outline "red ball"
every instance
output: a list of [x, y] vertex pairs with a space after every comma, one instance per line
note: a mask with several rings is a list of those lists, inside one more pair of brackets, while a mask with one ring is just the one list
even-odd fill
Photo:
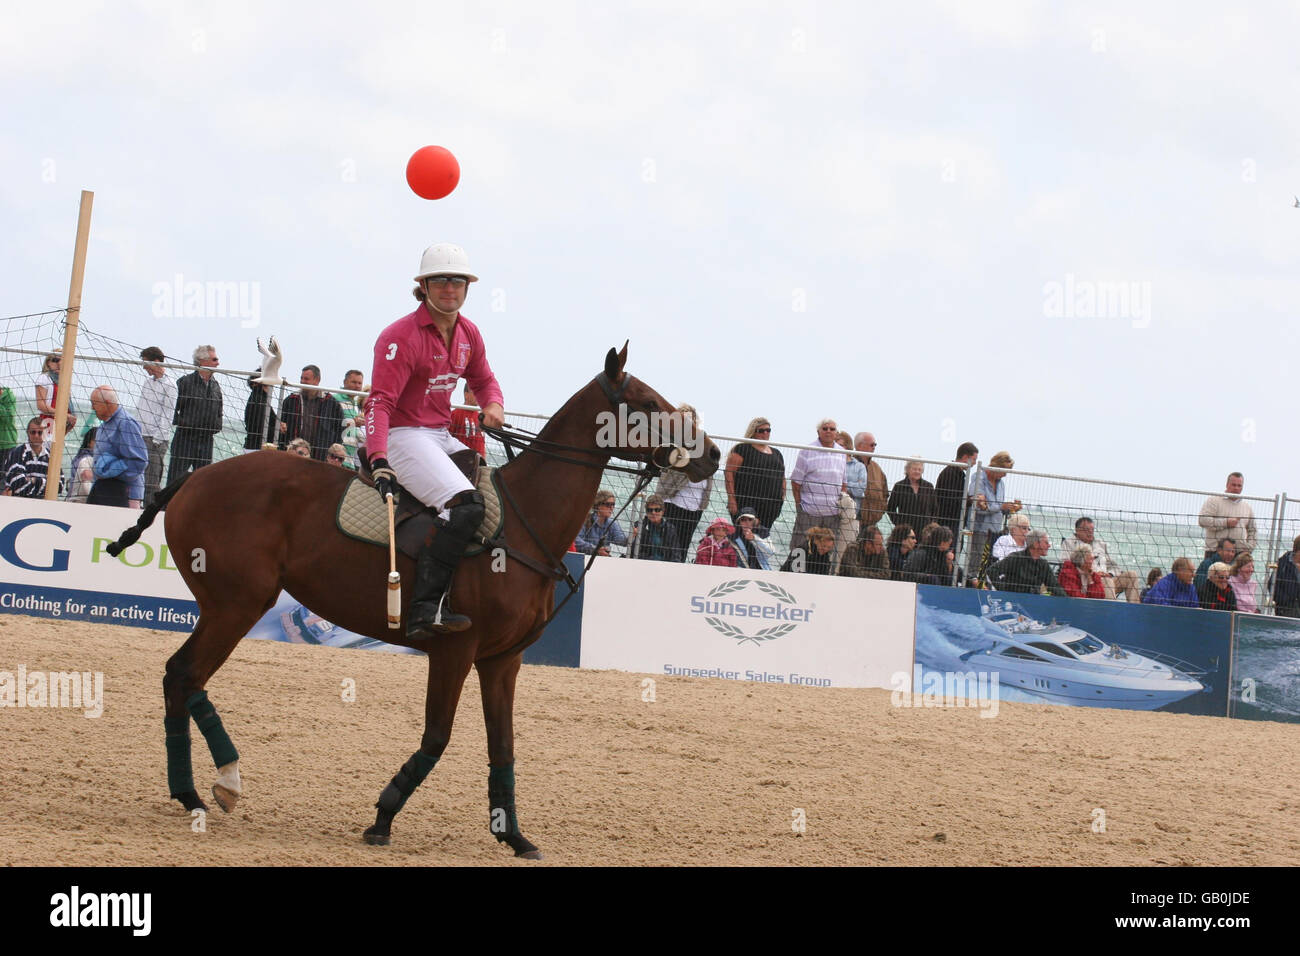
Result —
[[406, 179], [412, 190], [422, 198], [433, 200], [445, 197], [455, 189], [459, 181], [460, 169], [458, 162], [452, 153], [443, 147], [431, 145], [418, 150], [411, 156], [406, 168]]

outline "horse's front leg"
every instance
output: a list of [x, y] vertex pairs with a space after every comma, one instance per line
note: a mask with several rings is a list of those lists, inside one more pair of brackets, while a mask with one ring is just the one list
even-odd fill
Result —
[[376, 823], [364, 832], [363, 840], [372, 845], [388, 845], [391, 840], [391, 822], [411, 795], [437, 763], [448, 742], [463, 684], [473, 662], [475, 643], [471, 640], [454, 638], [429, 653], [429, 673], [426, 697], [425, 728], [420, 747], [406, 762], [381, 793], [377, 805]]
[[498, 841], [505, 843], [514, 851], [516, 857], [535, 860], [542, 859], [539, 849], [521, 833], [516, 816], [513, 744], [513, 708], [515, 685], [522, 659], [520, 652], [509, 657], [481, 661], [476, 666], [479, 674], [488, 744], [490, 768], [489, 777], [490, 829]]

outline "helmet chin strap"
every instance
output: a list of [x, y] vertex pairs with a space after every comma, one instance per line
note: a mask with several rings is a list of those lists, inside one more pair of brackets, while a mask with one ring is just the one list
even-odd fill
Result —
[[455, 317], [458, 313], [458, 308], [448, 311], [442, 309], [434, 303], [434, 299], [433, 294], [429, 291], [428, 280], [424, 279], [421, 283], [421, 287], [425, 293], [425, 304], [431, 309], [441, 315]]

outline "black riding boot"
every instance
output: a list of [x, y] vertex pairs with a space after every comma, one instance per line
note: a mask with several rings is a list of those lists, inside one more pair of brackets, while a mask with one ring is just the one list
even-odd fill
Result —
[[418, 558], [414, 594], [408, 617], [406, 636], [413, 638], [429, 637], [434, 633], [458, 632], [469, 628], [472, 622], [468, 616], [452, 611], [448, 602], [453, 574], [483, 519], [484, 505], [481, 493], [464, 492], [452, 499], [448, 521], [437, 530], [432, 540], [422, 548]]

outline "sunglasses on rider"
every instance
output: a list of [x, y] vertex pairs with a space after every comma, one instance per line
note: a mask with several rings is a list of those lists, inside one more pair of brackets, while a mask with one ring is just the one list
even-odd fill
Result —
[[433, 285], [440, 286], [449, 284], [454, 288], [460, 288], [466, 286], [468, 281], [464, 276], [431, 276], [428, 280]]

